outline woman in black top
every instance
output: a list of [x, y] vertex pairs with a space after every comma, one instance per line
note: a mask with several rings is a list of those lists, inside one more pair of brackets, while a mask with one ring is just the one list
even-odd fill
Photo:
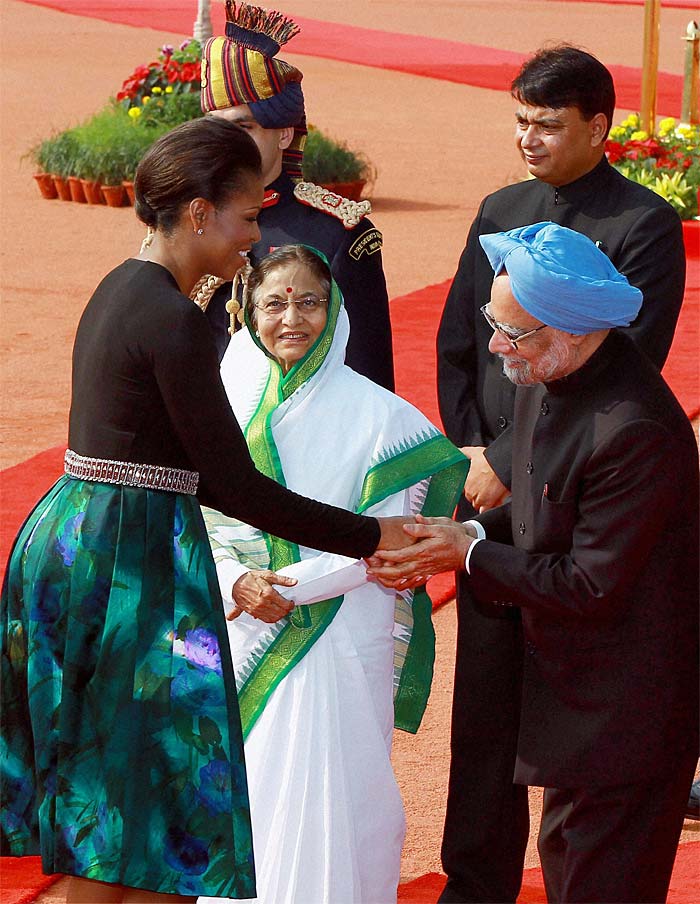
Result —
[[130, 902], [192, 900], [199, 895], [253, 898], [255, 889], [247, 793], [237, 702], [216, 575], [197, 498], [229, 515], [297, 543], [357, 557], [369, 556], [376, 547], [405, 544], [401, 519], [368, 519], [297, 496], [256, 471], [220, 380], [215, 346], [205, 315], [187, 296], [204, 273], [231, 280], [259, 235], [256, 219], [263, 197], [258, 150], [243, 130], [222, 120], [204, 119], [183, 125], [158, 141], [143, 159], [136, 176], [137, 215], [152, 229], [153, 240], [137, 259], [128, 259], [101, 282], [85, 310], [75, 339], [67, 471], [28, 518], [13, 548], [2, 596], [2, 854], [41, 854], [44, 871], [71, 874], [68, 902]]

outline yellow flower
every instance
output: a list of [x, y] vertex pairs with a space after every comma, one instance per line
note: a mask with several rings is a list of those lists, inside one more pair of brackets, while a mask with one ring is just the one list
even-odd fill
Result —
[[154, 86], [152, 89], [152, 94], [157, 95], [159, 95], [163, 93], [161, 88], [158, 86]]
[[675, 126], [675, 119], [672, 117], [668, 117], [661, 120], [658, 127], [659, 134], [667, 134], [673, 130]]
[[649, 137], [647, 132], [642, 130], [638, 130], [633, 132], [630, 136], [631, 140], [644, 140]]
[[626, 133], [626, 129], [620, 126], [614, 126], [610, 131], [610, 139], [616, 140], [624, 137]]
[[146, 95], [142, 98], [142, 105], [144, 105], [150, 102], [150, 96]]
[[131, 107], [128, 111], [129, 116], [134, 119], [138, 118], [141, 114], [141, 107]]
[[165, 91], [166, 94], [170, 94], [173, 93], [173, 88], [171, 85], [167, 85], [169, 86], [166, 86]]

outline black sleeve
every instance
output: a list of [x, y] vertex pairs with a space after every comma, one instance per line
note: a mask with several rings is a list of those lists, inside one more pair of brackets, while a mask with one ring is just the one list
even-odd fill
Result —
[[476, 401], [477, 391], [477, 357], [474, 319], [476, 302], [474, 295], [475, 291], [476, 256], [480, 247], [478, 241], [479, 224], [483, 209], [483, 203], [470, 230], [466, 246], [461, 256], [456, 274], [446, 300], [437, 336], [437, 372], [439, 408], [447, 436], [457, 446], [474, 445], [485, 446], [482, 423]]
[[482, 524], [486, 533], [486, 538], [494, 542], [512, 545], [511, 506], [511, 502], [509, 501], [502, 505], [478, 515], [472, 516], [471, 520], [475, 520]]
[[381, 253], [382, 235], [370, 221], [364, 220], [353, 229], [348, 230], [344, 240], [340, 243], [330, 264], [333, 275], [343, 294], [351, 328], [346, 355], [346, 364], [352, 369], [391, 391], [395, 389], [392, 338], [388, 297]]
[[498, 478], [504, 486], [510, 488], [512, 483], [512, 458], [513, 428], [512, 423], [485, 448], [484, 455], [487, 461]]
[[244, 437], [228, 401], [220, 376], [215, 346], [206, 319], [197, 307], [178, 305], [178, 315], [171, 317], [154, 350], [154, 373], [165, 404], [177, 434], [193, 465], [200, 474], [200, 498], [208, 505], [265, 531], [305, 546], [359, 558], [372, 554], [379, 542], [380, 532], [376, 519], [364, 517], [299, 496], [260, 473], [252, 461]]
[[621, 251], [613, 263], [643, 294], [643, 303], [638, 317], [626, 331], [660, 370], [664, 365], [670, 349], [684, 294], [686, 262], [681, 221], [669, 204], [649, 208], [637, 219], [625, 238]]
[[[691, 472], [687, 447], [670, 435], [668, 429], [654, 422], [641, 420], [622, 425], [592, 452], [581, 481], [579, 494], [575, 501], [576, 515], [570, 550], [564, 554], [533, 552], [503, 544], [504, 536], [499, 527], [505, 514], [496, 509], [478, 517], [489, 537], [492, 531], [497, 542], [483, 541], [476, 546], [470, 561], [473, 588], [483, 601], [509, 600], [516, 604], [559, 617], [612, 618], [627, 602], [627, 590], [639, 577], [640, 565], [651, 555], [661, 533], [672, 529], [673, 514], [680, 497], [697, 482], [687, 477]], [[678, 478], [679, 461], [683, 480]]]

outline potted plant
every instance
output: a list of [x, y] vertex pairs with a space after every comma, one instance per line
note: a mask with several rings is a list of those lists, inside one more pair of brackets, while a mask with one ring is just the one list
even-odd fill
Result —
[[62, 200], [71, 200], [71, 196], [68, 177], [75, 174], [75, 168], [79, 150], [75, 135], [74, 130], [67, 130], [56, 135], [42, 143], [41, 159], [43, 168], [52, 175], [58, 196]]
[[94, 116], [76, 130], [78, 140], [81, 150], [79, 156], [80, 175], [91, 203], [107, 203], [111, 206], [122, 206], [124, 195], [122, 180], [124, 170], [122, 148], [124, 131], [128, 129], [130, 123], [120, 110], [108, 107]]
[[306, 141], [302, 169], [305, 181], [312, 182], [353, 200], [359, 200], [368, 180], [374, 180], [375, 175], [374, 168], [367, 158], [360, 152], [356, 152], [350, 149], [345, 142], [336, 141], [315, 128], [311, 127]]
[[191, 92], [179, 93], [164, 91], [156, 86], [152, 90], [152, 94], [143, 96], [140, 105], [133, 104], [127, 109], [128, 126], [120, 132], [120, 152], [123, 164], [123, 183], [130, 201], [133, 205], [133, 181], [138, 164], [148, 148], [161, 135], [181, 124], [202, 116], [199, 95]]
[[673, 206], [683, 221], [696, 219], [698, 215], [698, 192], [700, 188], [700, 126], [678, 124], [671, 117], [660, 120], [656, 134], [651, 136], [639, 129], [640, 123], [638, 114], [632, 114], [612, 129], [606, 144], [606, 152], [610, 163], [628, 178], [650, 188]]
[[58, 197], [58, 193], [49, 166], [50, 152], [52, 139], [45, 139], [33, 148], [30, 152], [29, 156], [34, 160], [37, 170], [33, 175], [42, 197], [49, 199], [54, 199]]
[[122, 103], [127, 110], [135, 106], [139, 107], [143, 105], [143, 99], [159, 93], [178, 94], [193, 94], [198, 100], [201, 86], [201, 43], [195, 39], [185, 39], [176, 51], [172, 45], [165, 44], [161, 47], [158, 59], [145, 65], [138, 66], [130, 76], [125, 80], [116, 96], [116, 100]]

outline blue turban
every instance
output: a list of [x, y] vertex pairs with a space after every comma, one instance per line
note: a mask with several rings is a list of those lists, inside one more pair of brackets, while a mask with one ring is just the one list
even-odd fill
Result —
[[586, 236], [551, 222], [541, 222], [505, 232], [483, 235], [479, 239], [496, 276], [505, 268], [509, 277], [512, 294], [518, 303], [531, 315], [548, 326], [574, 334], [584, 334], [619, 326], [628, 326], [636, 317], [642, 305], [642, 292], [629, 284], [628, 279], [616, 269], [606, 255]]

